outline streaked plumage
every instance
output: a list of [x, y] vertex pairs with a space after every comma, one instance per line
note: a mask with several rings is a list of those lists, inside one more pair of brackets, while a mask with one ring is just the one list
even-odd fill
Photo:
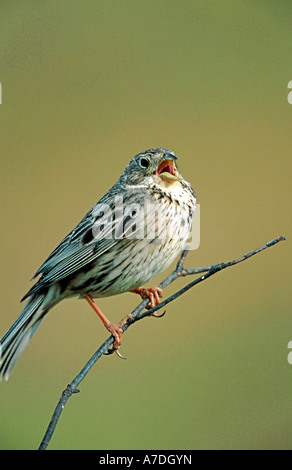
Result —
[[0, 378], [8, 378], [16, 362], [44, 317], [49, 310], [64, 298], [88, 294], [92, 297], [106, 297], [133, 290], [143, 285], [169, 266], [183, 248], [190, 232], [196, 199], [190, 184], [186, 182], [178, 171], [175, 162], [177, 158], [169, 149], [157, 148], [143, 152], [132, 159], [117, 182], [93, 207], [76, 227], [60, 244], [39, 268], [34, 277], [42, 276], [22, 299], [29, 299], [20, 316], [0, 341], [2, 357], [1, 356]]

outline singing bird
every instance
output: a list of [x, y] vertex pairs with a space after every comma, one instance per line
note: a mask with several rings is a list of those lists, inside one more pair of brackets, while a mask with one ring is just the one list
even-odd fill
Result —
[[35, 332], [48, 312], [63, 299], [75, 296], [83, 297], [94, 309], [107, 329], [114, 336], [113, 351], [118, 353], [122, 338], [121, 324], [113, 325], [98, 307], [93, 298], [106, 297], [130, 291], [140, 294], [142, 298], [150, 297], [148, 307], [158, 304], [163, 294], [159, 287], [143, 288], [142, 286], [168, 267], [184, 247], [189, 236], [196, 204], [196, 197], [191, 186], [178, 171], [177, 157], [171, 150], [164, 148], [154, 148], [143, 152], [133, 157], [116, 183], [91, 209], [80, 222], [63, 240], [38, 269], [33, 279], [40, 276], [22, 300], [28, 299], [23, 311], [0, 341], [1, 364], [0, 369], [0, 378], [8, 379], [16, 363]]

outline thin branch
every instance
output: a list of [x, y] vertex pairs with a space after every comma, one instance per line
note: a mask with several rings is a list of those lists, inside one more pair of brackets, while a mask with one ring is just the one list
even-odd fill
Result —
[[[285, 237], [281, 236], [246, 254], [235, 260], [223, 263], [196, 268], [184, 268], [184, 262], [188, 253], [188, 249], [183, 251], [178, 262], [175, 270], [161, 282], [160, 286], [162, 290], [179, 278], [191, 275], [205, 273], [200, 276], [167, 298], [158, 305], [148, 310], [144, 310], [150, 299], [145, 299], [129, 314], [123, 319], [120, 323], [124, 332], [134, 323], [152, 314], [177, 298], [193, 287], [198, 284], [226, 268], [233, 266], [242, 262], [272, 246], [280, 242], [285, 240]], [[55, 409], [48, 427], [38, 450], [45, 450], [51, 439], [61, 414], [67, 402], [72, 394], [79, 392], [78, 387], [82, 381], [97, 361], [107, 352], [114, 342], [114, 339], [111, 335], [98, 349], [92, 356], [79, 373], [67, 387], [63, 392]]]

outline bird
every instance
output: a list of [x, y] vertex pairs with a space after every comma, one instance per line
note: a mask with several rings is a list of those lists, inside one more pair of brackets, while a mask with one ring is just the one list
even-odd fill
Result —
[[107, 329], [114, 336], [112, 351], [123, 357], [118, 351], [122, 341], [122, 326], [111, 323], [93, 299], [131, 292], [138, 294], [144, 299], [149, 298], [148, 309], [158, 304], [163, 294], [161, 287], [141, 287], [167, 268], [184, 248], [190, 235], [196, 204], [196, 197], [191, 184], [184, 179], [178, 169], [177, 163], [178, 157], [169, 149], [160, 147], [143, 151], [132, 158], [118, 180], [89, 211], [80, 222], [61, 242], [40, 267], [32, 279], [39, 278], [22, 299], [27, 301], [21, 313], [0, 341], [0, 379], [8, 380], [15, 365], [34, 334], [49, 311], [64, 298], [77, 297], [85, 299], [95, 311]]

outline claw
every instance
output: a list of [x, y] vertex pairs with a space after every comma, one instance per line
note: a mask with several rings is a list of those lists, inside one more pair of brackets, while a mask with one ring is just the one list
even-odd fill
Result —
[[102, 354], [104, 355], [111, 355], [114, 351], [114, 349], [109, 349]]
[[122, 355], [117, 348], [114, 352], [116, 353], [116, 355], [122, 359], [126, 360], [127, 358]]
[[166, 314], [166, 310], [161, 314], [157, 314], [154, 312], [150, 315], [156, 318], [161, 318]]
[[104, 355], [110, 355], [114, 353], [116, 353], [116, 355], [122, 359], [126, 359], [124, 360], [128, 359], [122, 355], [119, 351], [119, 349], [112, 347], [113, 348], [109, 349], [105, 352], [104, 351]]

